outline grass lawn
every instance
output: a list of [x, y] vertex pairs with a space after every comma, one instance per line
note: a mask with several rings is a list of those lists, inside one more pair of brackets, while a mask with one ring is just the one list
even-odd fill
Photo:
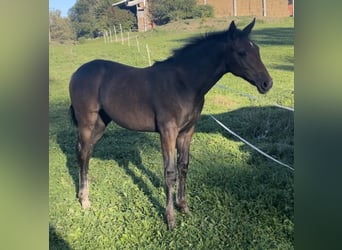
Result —
[[[108, 59], [143, 68], [148, 65], [146, 46], [150, 49], [151, 60], [161, 60], [171, 55], [172, 49], [182, 46], [190, 36], [213, 30], [227, 29], [231, 20], [215, 19], [181, 21], [144, 33], [132, 33], [130, 44], [121, 42], [105, 43], [103, 39], [88, 40], [79, 45], [50, 43], [49, 94], [49, 215], [50, 249], [294, 249], [294, 172], [264, 157], [225, 131], [209, 117], [213, 114], [228, 127], [267, 153], [290, 166], [294, 164], [293, 150], [294, 120], [293, 112], [274, 106], [277, 104], [290, 107], [294, 107], [294, 24], [291, 18], [279, 19], [258, 19], [251, 37], [259, 45], [262, 58], [274, 81], [273, 89], [265, 95], [258, 94], [256, 88], [243, 80], [230, 74], [226, 75], [208, 92], [202, 115], [198, 122], [191, 146], [189, 170], [187, 185], [187, 195], [191, 214], [186, 216], [177, 212], [177, 228], [169, 233], [163, 218], [165, 201], [162, 159], [158, 134], [129, 131], [111, 123], [102, 139], [95, 147], [89, 170], [91, 208], [83, 212], [76, 196], [78, 181], [78, 172], [75, 152], [76, 130], [72, 125], [68, 116], [69, 101], [68, 86], [71, 74], [82, 64], [96, 58]], [[237, 18], [237, 27], [244, 27], [251, 19]]]

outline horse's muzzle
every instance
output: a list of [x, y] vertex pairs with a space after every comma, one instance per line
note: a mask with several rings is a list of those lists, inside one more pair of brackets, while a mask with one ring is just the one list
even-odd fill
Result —
[[273, 80], [271, 79], [267, 81], [262, 81], [257, 84], [256, 83], [257, 90], [258, 88], [259, 93], [264, 94], [268, 92], [272, 87], [273, 83]]

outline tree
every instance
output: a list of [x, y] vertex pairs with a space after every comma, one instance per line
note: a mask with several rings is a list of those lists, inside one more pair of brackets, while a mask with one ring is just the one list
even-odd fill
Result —
[[70, 18], [71, 22], [73, 28], [77, 38], [83, 37], [92, 38], [97, 37], [105, 29], [112, 29], [113, 25], [117, 25], [121, 22], [123, 29], [128, 29], [136, 27], [136, 17], [130, 10], [126, 9], [122, 9], [118, 7], [112, 7], [113, 0], [78, 0], [72, 8], [70, 9], [68, 14]]
[[68, 18], [65, 18], [61, 17], [61, 11], [59, 10], [49, 11], [49, 23], [50, 39], [53, 40], [62, 41], [74, 39], [74, 35], [70, 25], [70, 22]]
[[97, 1], [89, 0], [78, 0], [73, 7], [69, 10], [68, 15], [77, 38], [82, 37], [91, 37], [92, 35], [92, 30], [96, 22], [94, 14], [94, 5]]
[[204, 5], [198, 6], [196, 0], [189, 0], [185, 1], [181, 0], [150, 0], [150, 11], [152, 18], [153, 22], [159, 25], [165, 24], [171, 21], [175, 21], [181, 19], [188, 19], [204, 17], [213, 17], [214, 13], [212, 6], [208, 5]]
[[[112, 7], [112, 3], [116, 0], [77, 0], [74, 6], [70, 9], [68, 14], [71, 25], [76, 38], [84, 37], [87, 38], [93, 38], [99, 36], [104, 30], [113, 29], [113, 25], [121, 24], [124, 30], [133, 29], [137, 28], [136, 8], [135, 6], [130, 8], [123, 5]], [[213, 11], [212, 7], [208, 5], [198, 6], [196, 0], [149, 0], [150, 6], [150, 11], [152, 19], [156, 24], [164, 24], [175, 20], [193, 18], [206, 17], [213, 16]]]

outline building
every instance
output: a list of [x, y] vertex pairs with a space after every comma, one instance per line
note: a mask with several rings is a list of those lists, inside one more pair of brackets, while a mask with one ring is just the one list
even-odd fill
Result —
[[289, 5], [294, 3], [294, 0], [197, 0], [199, 4], [207, 4], [213, 6], [215, 15], [216, 17], [237, 16], [251, 16], [284, 17], [293, 16], [295, 13], [288, 13], [294, 8], [289, 8]]
[[146, 0], [122, 0], [111, 5], [114, 6], [124, 4], [128, 7], [136, 7], [137, 22], [138, 26], [138, 31], [141, 32], [147, 31], [147, 30], [151, 28], [151, 21], [149, 16], [148, 1]]
[[[283, 17], [294, 16], [294, 0], [197, 0], [198, 5], [205, 5], [207, 4], [213, 6], [214, 10], [215, 17], [240, 16], [254, 16], [261, 17], [259, 16], [270, 17]], [[114, 6], [124, 4], [128, 7], [136, 7], [136, 11], [138, 27], [138, 32], [143, 32], [148, 30], [152, 28], [152, 23], [150, 18], [149, 11], [148, 0], [122, 0], [111, 5]]]

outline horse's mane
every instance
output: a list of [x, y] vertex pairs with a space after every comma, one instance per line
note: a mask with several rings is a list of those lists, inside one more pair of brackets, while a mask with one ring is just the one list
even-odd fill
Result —
[[[171, 56], [166, 59], [162, 61], [156, 61], [155, 64], [163, 63], [172, 62], [180, 58], [183, 58], [184, 54], [190, 51], [191, 51], [198, 46], [202, 45], [205, 43], [209, 43], [213, 41], [218, 42], [224, 41], [225, 42], [229, 42], [229, 31], [225, 30], [224, 31], [212, 32], [203, 34], [189, 38], [184, 46], [173, 50]], [[241, 35], [241, 30], [236, 29], [235, 32], [238, 37], [240, 33]], [[207, 53], [207, 51], [202, 51], [202, 53]]]

